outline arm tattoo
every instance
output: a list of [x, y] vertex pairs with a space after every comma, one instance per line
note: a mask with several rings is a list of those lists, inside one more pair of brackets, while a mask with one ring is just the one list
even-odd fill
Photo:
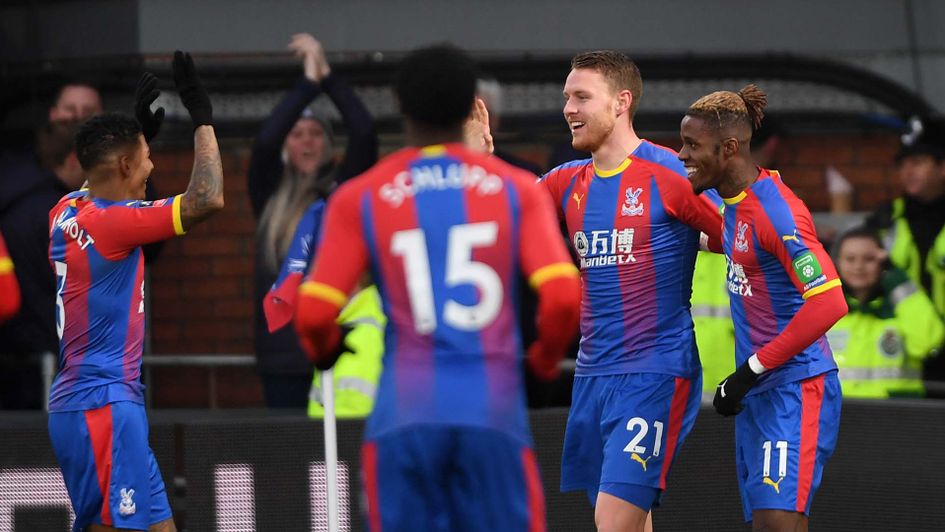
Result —
[[195, 131], [195, 154], [194, 165], [190, 181], [187, 189], [181, 200], [181, 218], [184, 229], [188, 230], [196, 224], [204, 220], [217, 211], [223, 208], [223, 174], [221, 156], [215, 135], [212, 126], [200, 126]]

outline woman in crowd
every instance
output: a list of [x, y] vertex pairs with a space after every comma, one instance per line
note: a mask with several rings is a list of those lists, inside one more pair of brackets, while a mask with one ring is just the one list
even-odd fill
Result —
[[905, 273], [892, 266], [877, 234], [866, 228], [857, 228], [844, 233], [835, 245], [835, 259], [850, 312], [832, 328], [827, 335], [839, 368], [844, 397], [879, 398], [924, 395], [921, 375], [922, 362], [939, 348], [945, 338], [945, 327], [927, 295], [910, 280]]
[[[293, 329], [287, 326], [270, 335], [261, 307], [264, 296], [273, 284], [289, 248], [295, 229], [303, 215], [314, 201], [325, 198], [339, 183], [369, 169], [377, 160], [378, 142], [372, 117], [348, 84], [331, 70], [320, 43], [309, 34], [296, 34], [288, 46], [303, 63], [304, 75], [275, 108], [255, 139], [248, 174], [248, 183], [253, 212], [258, 222], [257, 229], [254, 287], [256, 304], [255, 321], [255, 345], [257, 364], [267, 405], [271, 408], [306, 408], [314, 368], [302, 352]], [[333, 131], [328, 117], [308, 106], [322, 93], [326, 93], [341, 114], [348, 136], [347, 149], [342, 160], [336, 164], [333, 149]]]

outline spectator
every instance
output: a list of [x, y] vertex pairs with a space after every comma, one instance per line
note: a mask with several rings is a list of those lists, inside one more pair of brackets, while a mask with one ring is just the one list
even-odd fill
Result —
[[[384, 332], [387, 322], [382, 310], [380, 295], [376, 286], [360, 282], [359, 288], [342, 310], [338, 318], [339, 323], [352, 327], [345, 340], [351, 351], [343, 354], [332, 368], [334, 388], [334, 409], [338, 418], [366, 418], [373, 410], [377, 387], [382, 369], [382, 359], [384, 352]], [[316, 371], [312, 384], [308, 409], [309, 417], [320, 418], [324, 416], [324, 404], [321, 386], [321, 371]]]
[[[299, 347], [297, 336], [292, 328], [284, 328], [273, 334], [269, 334], [261, 303], [275, 280], [290, 245], [294, 231], [304, 213], [315, 199], [326, 197], [336, 184], [364, 171], [377, 161], [378, 142], [372, 117], [346, 82], [332, 71], [320, 43], [309, 34], [295, 34], [288, 46], [303, 62], [304, 76], [276, 107], [261, 128], [254, 143], [248, 175], [250, 196], [254, 216], [258, 219], [254, 284], [256, 305], [255, 320], [255, 350], [266, 403], [271, 408], [306, 408], [314, 368]], [[325, 116], [306, 107], [322, 92], [326, 93], [340, 112], [349, 135], [345, 158], [337, 165], [333, 158], [333, 134], [331, 124]]]
[[[926, 291], [940, 317], [945, 317], [945, 120], [913, 121], [911, 132], [903, 136], [900, 150], [896, 157], [903, 195], [890, 203], [880, 206], [867, 220], [867, 225], [879, 232], [892, 264], [904, 271], [914, 283]], [[926, 377], [936, 380], [945, 380], [945, 357], [939, 356], [927, 360]]]
[[[381, 369], [381, 360], [384, 349], [384, 327], [386, 323], [377, 289], [370, 282], [370, 275], [365, 275], [355, 294], [341, 312], [338, 322], [349, 327], [348, 342], [353, 351], [342, 355], [332, 370], [335, 397], [334, 410], [338, 418], [365, 418], [373, 409], [375, 393]], [[310, 269], [321, 225], [325, 200], [316, 200], [306, 211], [295, 230], [291, 244], [276, 281], [263, 301], [263, 309], [269, 333], [276, 332], [290, 322], [295, 309], [299, 286]], [[322, 372], [315, 370], [308, 403], [308, 415], [318, 419], [324, 415], [321, 381]]]
[[75, 152], [74, 140], [77, 124], [73, 122], [50, 122], [38, 134], [36, 159], [30, 155], [6, 152], [0, 155], [0, 230], [5, 236], [10, 255], [17, 267], [16, 272], [22, 295], [21, 312], [0, 327], [0, 409], [40, 409], [43, 403], [42, 381], [37, 357], [45, 352], [54, 353], [59, 349], [55, 325], [55, 280], [47, 255], [49, 243], [48, 212], [61, 197], [79, 187], [82, 179]]
[[700, 251], [697, 255], [692, 284], [691, 310], [698, 350], [703, 372], [703, 399], [710, 403], [718, 384], [735, 370], [734, 354], [735, 350], [735, 331], [731, 316], [729, 297], [726, 282], [727, 271], [725, 255], [704, 251]]
[[868, 228], [856, 228], [842, 235], [836, 245], [835, 255], [849, 311], [827, 334], [840, 370], [839, 374], [845, 397], [883, 398], [902, 395], [921, 395], [924, 391], [921, 377], [922, 361], [936, 350], [945, 338], [945, 326], [928, 298], [905, 273], [889, 264], [888, 255], [876, 233]]
[[73, 121], [82, 121], [92, 116], [103, 113], [102, 100], [97, 89], [90, 84], [82, 81], [68, 81], [61, 86], [48, 111], [48, 122]]
[[915, 282], [926, 290], [940, 315], [945, 315], [945, 226], [945, 122], [936, 120], [918, 124], [913, 133], [903, 136], [903, 143], [897, 156], [898, 172], [904, 194], [889, 204], [881, 206], [868, 220], [870, 226], [880, 229], [884, 244], [894, 265], [904, 270]]

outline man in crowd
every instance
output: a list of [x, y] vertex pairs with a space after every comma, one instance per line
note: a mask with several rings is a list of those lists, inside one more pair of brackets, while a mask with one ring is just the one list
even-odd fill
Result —
[[[879, 231], [892, 264], [906, 273], [914, 283], [922, 288], [932, 301], [941, 318], [945, 318], [945, 121], [932, 119], [923, 121], [914, 120], [912, 131], [903, 136], [900, 150], [896, 157], [898, 174], [904, 194], [890, 203], [880, 206], [867, 220], [867, 226]], [[926, 379], [945, 380], [945, 356], [941, 355], [926, 360]]]

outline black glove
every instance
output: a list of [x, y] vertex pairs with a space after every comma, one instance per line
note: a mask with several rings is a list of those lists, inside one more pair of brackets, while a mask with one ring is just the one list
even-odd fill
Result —
[[164, 118], [165, 110], [163, 107], [159, 107], [156, 111], [152, 113], [150, 107], [152, 103], [156, 100], [160, 93], [157, 89], [157, 78], [150, 73], [144, 72], [139, 80], [135, 96], [134, 110], [136, 119], [140, 123], [145, 140], [149, 142], [158, 134]]
[[189, 53], [184, 53], [180, 51], [175, 51], [172, 67], [174, 81], [182, 103], [189, 113], [195, 128], [204, 125], [212, 125], [212, 106], [208, 94], [202, 85], [196, 72], [192, 58]]
[[718, 385], [713, 402], [713, 406], [718, 413], [724, 416], [729, 416], [736, 415], [742, 411], [743, 407], [741, 401], [758, 379], [758, 375], [750, 368], [748, 360], [736, 369], [737, 370]]
[[354, 328], [352, 325], [340, 324], [341, 334], [337, 347], [326, 357], [315, 363], [316, 369], [323, 371], [331, 368], [343, 354], [350, 352], [353, 353], [354, 349], [348, 342], [348, 337], [350, 333]]

